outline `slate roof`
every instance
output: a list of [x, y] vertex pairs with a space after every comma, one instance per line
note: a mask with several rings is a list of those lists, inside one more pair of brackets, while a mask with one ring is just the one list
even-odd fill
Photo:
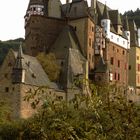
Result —
[[105, 4], [104, 9], [104, 10], [103, 14], [102, 19], [110, 19], [107, 7]]
[[[38, 60], [34, 57], [28, 55], [22, 54], [22, 68], [25, 69], [25, 80], [24, 84], [27, 84], [37, 86], [48, 86], [50, 88], [57, 88], [56, 84], [55, 84], [51, 82], [46, 74], [43, 69]], [[19, 53], [14, 51], [13, 50], [15, 58], [18, 59]]]
[[[38, 4], [43, 5], [45, 0], [30, 0], [29, 4]], [[46, 2], [47, 2], [47, 1], [46, 0]]]
[[124, 29], [125, 31], [129, 31], [129, 25], [127, 16], [124, 16], [123, 25], [124, 25]]
[[61, 10], [62, 8], [62, 14], [64, 17], [68, 17], [72, 19], [77, 18], [85, 17], [88, 16], [88, 6], [87, 1], [81, 0], [75, 0], [73, 1], [71, 2], [73, 3], [69, 3], [62, 5]]
[[110, 10], [109, 12], [109, 16], [112, 22], [112, 24], [118, 25], [122, 25], [122, 23], [120, 15], [118, 10]]
[[74, 79], [73, 78], [78, 75], [82, 75], [86, 72], [84, 71], [86, 67], [85, 66], [86, 59], [83, 56], [80, 50], [80, 48], [78, 40], [73, 27], [68, 25], [64, 27], [62, 31], [59, 35], [52, 47], [51, 46], [52, 50], [51, 50], [55, 55], [57, 60], [62, 61], [64, 61], [64, 65], [63, 63], [60, 79], [60, 85], [67, 89], [68, 88], [72, 88], [73, 83], [72, 85]]
[[107, 64], [105, 64], [103, 57], [100, 57], [99, 63], [97, 65], [95, 70], [93, 71], [96, 73], [106, 73], [108, 70]]
[[68, 48], [71, 48], [76, 49], [80, 51], [79, 41], [78, 40], [76, 35], [74, 31], [74, 28], [72, 26], [66, 25], [62, 30], [59, 35], [55, 42], [54, 43], [51, 48], [52, 48], [51, 50], [54, 54], [55, 52], [56, 58], [60, 59], [64, 59], [66, 54], [68, 53]]

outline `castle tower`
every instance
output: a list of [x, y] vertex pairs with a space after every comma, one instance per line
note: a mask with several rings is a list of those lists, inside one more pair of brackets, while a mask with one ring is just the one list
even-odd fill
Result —
[[140, 28], [138, 28], [138, 45], [140, 48]]
[[107, 37], [111, 36], [110, 35], [110, 20], [108, 10], [106, 4], [104, 7], [103, 17], [102, 15], [101, 25], [103, 28], [104, 33], [106, 36]]
[[22, 50], [22, 46], [20, 45], [17, 56], [15, 63], [15, 65], [13, 69], [12, 76], [12, 82], [15, 83], [24, 83], [25, 79], [25, 71], [23, 63], [23, 59], [24, 59]]
[[129, 25], [127, 16], [125, 16], [124, 21], [124, 31], [126, 38], [127, 36], [128, 42], [127, 41], [128, 44], [128, 48], [130, 48], [130, 36]]
[[50, 0], [30, 0], [26, 13], [25, 18], [25, 25], [29, 19], [31, 15], [47, 15], [48, 13], [48, 1]]
[[131, 34], [130, 33], [130, 38], [131, 42], [130, 40], [130, 44], [131, 48], [133, 46], [138, 46], [138, 42], [137, 31], [137, 27], [134, 20], [129, 20], [129, 27]]

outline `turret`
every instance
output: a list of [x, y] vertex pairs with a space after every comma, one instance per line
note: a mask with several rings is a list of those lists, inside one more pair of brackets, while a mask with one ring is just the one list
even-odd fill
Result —
[[17, 57], [15, 61], [15, 64], [13, 68], [12, 77], [12, 82], [15, 83], [24, 83], [25, 79], [25, 72], [23, 60], [24, 60], [22, 49], [22, 46], [20, 45], [17, 55]]
[[25, 21], [25, 25], [29, 19], [31, 15], [47, 15], [48, 11], [47, 8], [48, 10], [48, 0], [30, 0], [27, 11], [26, 10]]
[[108, 10], [106, 4], [104, 7], [103, 17], [102, 15], [101, 25], [103, 28], [104, 33], [106, 36], [107, 37], [111, 36], [110, 35], [110, 20]]
[[131, 42], [130, 40], [130, 45], [131, 47], [138, 46], [138, 36], [137, 31], [138, 33], [137, 27], [134, 20], [129, 20], [129, 27], [131, 34], [130, 33], [130, 38]]
[[140, 28], [138, 28], [138, 45], [140, 48]]
[[125, 16], [124, 21], [124, 31], [126, 38], [127, 36], [128, 42], [127, 40], [128, 46], [129, 49], [130, 47], [130, 33], [128, 20], [127, 16]]
[[123, 33], [122, 29], [123, 27], [123, 26], [120, 13], [119, 13], [117, 9], [117, 33], [120, 35], [124, 34]]

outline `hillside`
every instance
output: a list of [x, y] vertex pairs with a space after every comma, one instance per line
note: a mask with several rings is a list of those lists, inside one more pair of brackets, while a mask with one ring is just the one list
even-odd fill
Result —
[[133, 19], [136, 23], [137, 27], [140, 27], [140, 9], [138, 8], [137, 10], [133, 11], [132, 10], [128, 11], [127, 11], [123, 14], [128, 16], [128, 19]]
[[12, 50], [17, 50], [21, 41], [22, 43], [24, 39], [22, 38], [16, 38], [18, 39], [4, 41], [0, 41], [0, 65], [1, 65], [4, 59], [10, 48], [14, 49]]

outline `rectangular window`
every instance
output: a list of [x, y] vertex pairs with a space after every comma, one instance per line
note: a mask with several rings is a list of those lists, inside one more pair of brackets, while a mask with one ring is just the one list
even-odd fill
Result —
[[111, 57], [110, 62], [111, 65], [115, 64], [114, 63], [114, 59], [115, 58]]
[[92, 25], [92, 32], [94, 32], [94, 27]]
[[120, 74], [118, 72], [118, 82], [120, 79]]
[[9, 92], [9, 87], [5, 87], [5, 92]]
[[89, 44], [90, 48], [92, 44], [92, 41], [90, 37], [89, 39]]
[[117, 80], [117, 76], [116, 71], [114, 75], [114, 80]]
[[137, 70], [140, 71], [140, 64], [137, 64]]
[[120, 60], [118, 60], [118, 67], [120, 67]]

